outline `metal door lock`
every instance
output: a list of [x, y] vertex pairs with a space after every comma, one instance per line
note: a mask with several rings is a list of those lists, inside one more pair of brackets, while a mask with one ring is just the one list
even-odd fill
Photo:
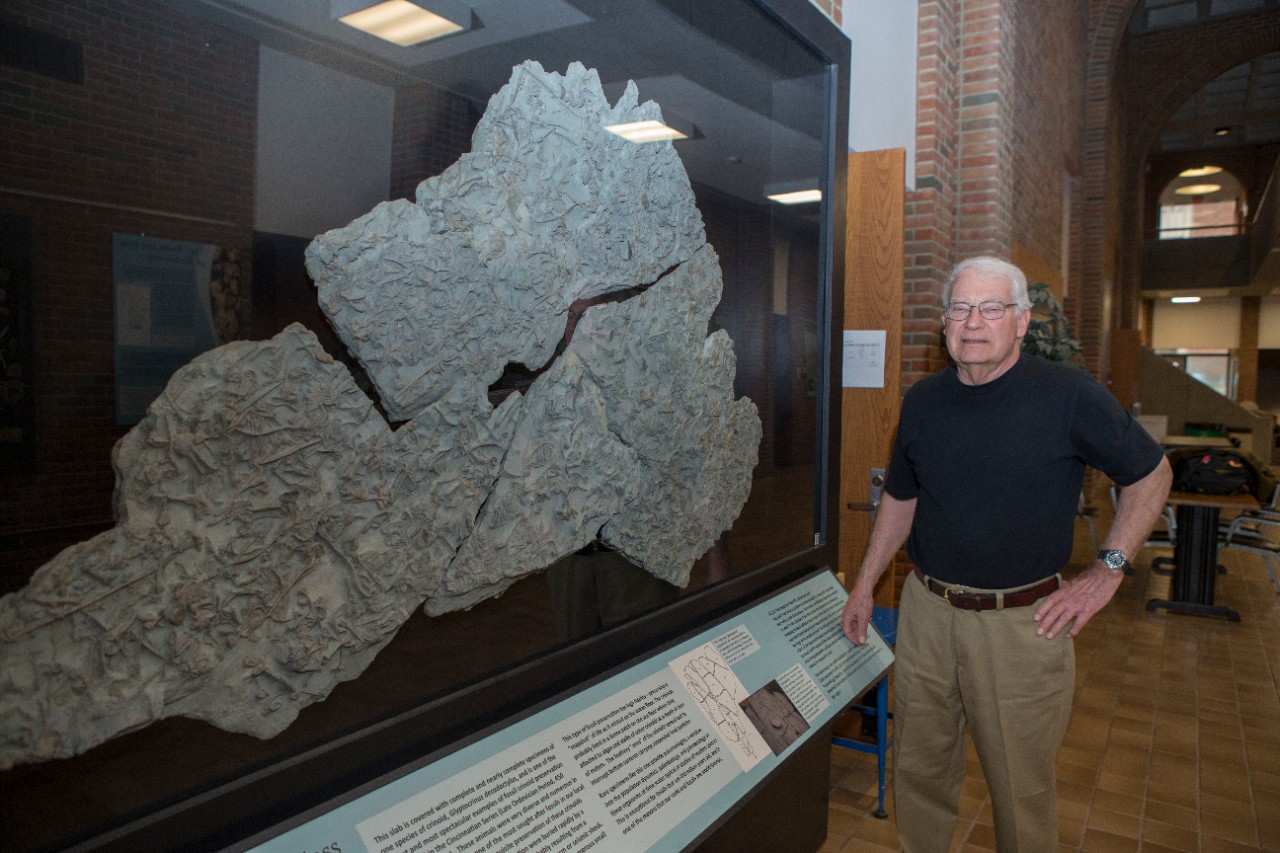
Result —
[[872, 522], [874, 523], [877, 510], [882, 498], [885, 479], [885, 468], [871, 468], [869, 503], [857, 503], [851, 502], [846, 505], [849, 510], [870, 512]]

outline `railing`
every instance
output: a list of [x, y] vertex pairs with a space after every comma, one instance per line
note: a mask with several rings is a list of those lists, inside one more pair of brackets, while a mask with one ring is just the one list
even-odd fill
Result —
[[1161, 291], [1228, 288], [1239, 294], [1249, 293], [1266, 294], [1273, 290], [1275, 282], [1280, 281], [1280, 177], [1280, 160], [1277, 160], [1252, 220], [1236, 228], [1229, 225], [1168, 228], [1161, 231], [1193, 231], [1212, 232], [1186, 239], [1154, 238], [1145, 240], [1141, 282], [1142, 291]]
[[1203, 225], [1199, 226], [1172, 226], [1157, 230], [1158, 239], [1178, 239], [1182, 237], [1170, 237], [1164, 235], [1176, 232], [1180, 234], [1184, 232], [1215, 232], [1210, 234], [1201, 234], [1195, 236], [1232, 236], [1249, 233], [1251, 229], [1251, 223], [1232, 223], [1228, 224]]

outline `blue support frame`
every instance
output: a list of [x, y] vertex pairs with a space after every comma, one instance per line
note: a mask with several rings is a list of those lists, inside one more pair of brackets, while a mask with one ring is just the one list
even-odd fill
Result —
[[[877, 755], [878, 775], [878, 806], [873, 815], [879, 819], [887, 819], [888, 814], [884, 807], [886, 782], [886, 764], [887, 754], [892, 745], [892, 739], [888, 732], [888, 720], [894, 716], [888, 709], [888, 671], [875, 684], [875, 706], [855, 703], [846, 709], [864, 714], [874, 714], [876, 722], [876, 738], [874, 744], [837, 735], [832, 736], [832, 745]], [[874, 606], [872, 616], [872, 624], [891, 647], [895, 644], [898, 619], [898, 610]]]

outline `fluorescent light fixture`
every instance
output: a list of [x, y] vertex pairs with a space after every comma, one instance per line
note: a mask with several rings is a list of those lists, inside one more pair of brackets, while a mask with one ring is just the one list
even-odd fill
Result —
[[683, 132], [668, 124], [655, 120], [645, 120], [604, 126], [605, 130], [634, 143], [643, 143], [666, 140], [688, 139], [692, 134]]
[[1170, 302], [1177, 304], [1184, 304], [1197, 303], [1201, 301], [1201, 297], [1197, 296], [1181, 296], [1179, 297], [1172, 297]]
[[331, 8], [333, 16], [343, 23], [397, 45], [407, 47], [471, 28], [471, 13], [468, 7], [452, 0], [387, 0], [370, 4], [371, 0], [333, 0]]
[[816, 202], [821, 200], [822, 194], [819, 189], [806, 189], [800, 190], [770, 194], [765, 197], [775, 202], [786, 205], [792, 205], [810, 203]]
[[1175, 194], [1194, 196], [1207, 195], [1216, 192], [1222, 188], [1220, 184], [1205, 183], [1203, 184], [1194, 184], [1181, 187], [1175, 189]]
[[1208, 165], [1201, 167], [1185, 169], [1179, 173], [1179, 177], [1191, 178], [1192, 177], [1205, 177], [1222, 172], [1222, 167]]

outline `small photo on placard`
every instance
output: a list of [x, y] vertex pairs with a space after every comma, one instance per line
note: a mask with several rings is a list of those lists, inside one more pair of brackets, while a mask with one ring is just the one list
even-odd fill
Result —
[[775, 754], [779, 755], [809, 729], [809, 725], [804, 717], [776, 681], [770, 681], [740, 703], [745, 714]]

